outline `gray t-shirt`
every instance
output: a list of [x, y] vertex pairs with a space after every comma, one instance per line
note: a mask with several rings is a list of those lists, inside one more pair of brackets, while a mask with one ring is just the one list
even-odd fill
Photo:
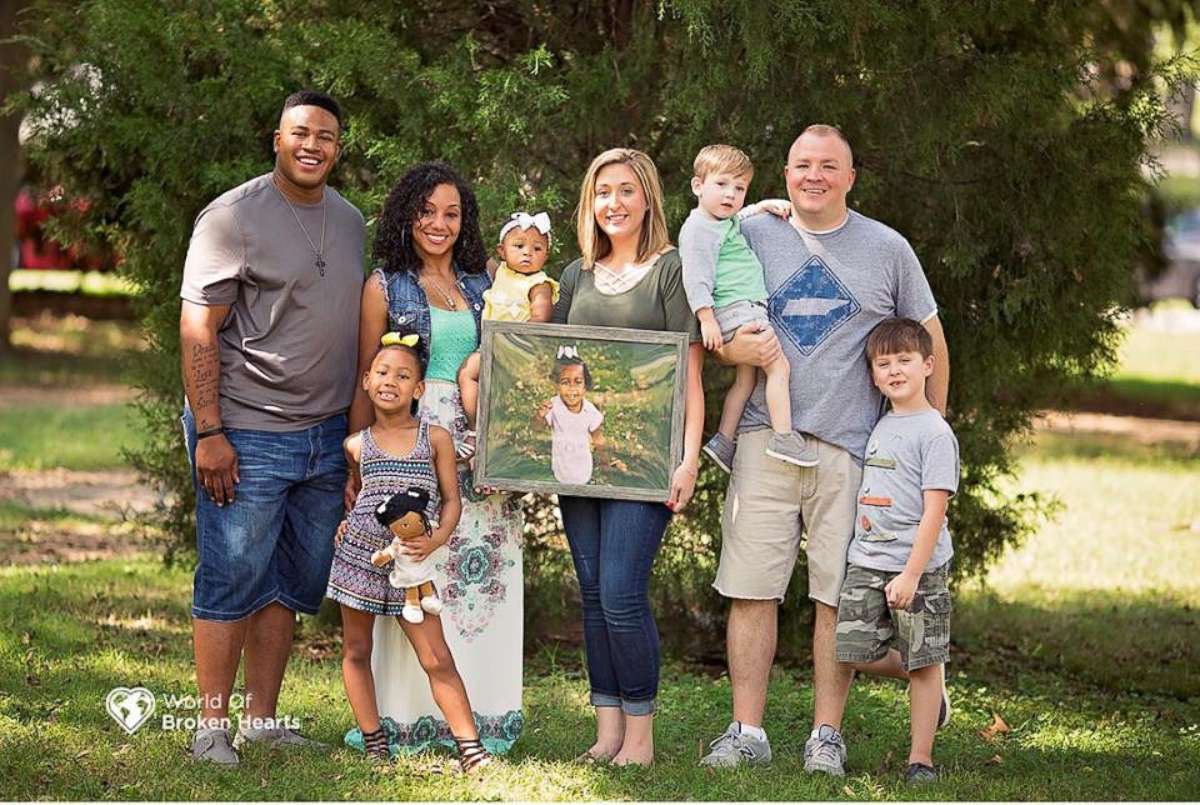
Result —
[[269, 173], [222, 194], [197, 215], [184, 269], [181, 298], [200, 305], [230, 305], [230, 311], [219, 332], [221, 357], [220, 410], [224, 426], [274, 431], [300, 431], [348, 409], [355, 387], [360, 299], [364, 276], [365, 224], [361, 213], [335, 190], [326, 187], [323, 205], [292, 204], [311, 241], [320, 249], [325, 214], [324, 277], [316, 263], [317, 257]]
[[[790, 382], [793, 427], [847, 450], [861, 460], [870, 433], [882, 412], [882, 397], [871, 381], [864, 348], [870, 331], [884, 319], [899, 316], [923, 322], [937, 313], [936, 303], [916, 255], [902, 235], [879, 222], [851, 210], [844, 226], [824, 234], [802, 233], [789, 222], [772, 215], [758, 215], [741, 222], [742, 232], [764, 266], [770, 320], [791, 366]], [[760, 372], [757, 387], [743, 414], [739, 430], [752, 430], [771, 426], [765, 399], [765, 378]]]
[[[936, 409], [910, 414], [889, 413], [882, 418], [870, 436], [857, 506], [854, 536], [847, 554], [848, 563], [872, 569], [895, 572], [903, 570], [912, 550], [924, 508], [923, 494], [924, 490], [946, 490], [953, 495], [957, 489], [959, 477], [959, 450], [955, 434]], [[953, 554], [950, 534], [944, 517], [936, 547], [923, 573], [945, 564]]]

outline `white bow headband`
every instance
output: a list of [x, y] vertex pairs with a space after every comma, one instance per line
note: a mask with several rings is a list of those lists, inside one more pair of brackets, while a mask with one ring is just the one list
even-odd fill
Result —
[[557, 352], [557, 359], [561, 360], [565, 358], [570, 359], [570, 358], [579, 359], [577, 347], [568, 345], [559, 345]]
[[525, 212], [516, 212], [511, 215], [509, 221], [504, 224], [500, 231], [499, 242], [503, 242], [506, 235], [515, 228], [522, 230], [534, 228], [549, 239], [551, 231], [551, 222], [547, 212], [542, 212], [532, 215]]

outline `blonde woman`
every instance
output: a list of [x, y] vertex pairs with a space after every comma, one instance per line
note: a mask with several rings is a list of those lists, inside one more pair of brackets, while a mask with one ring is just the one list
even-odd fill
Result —
[[660, 666], [659, 638], [647, 598], [650, 571], [671, 516], [686, 505], [693, 493], [697, 475], [704, 407], [701, 379], [703, 345], [683, 288], [680, 256], [669, 241], [658, 174], [652, 160], [641, 151], [619, 148], [605, 151], [592, 162], [584, 179], [577, 214], [577, 233], [582, 257], [564, 269], [554, 323], [688, 332], [691, 341], [688, 353], [683, 460], [673, 474], [669, 499], [663, 503], [560, 496], [560, 508], [581, 590], [591, 704], [596, 707], [597, 735], [595, 743], [578, 759], [582, 762], [609, 761], [619, 765], [652, 763], [654, 751], [652, 729]]

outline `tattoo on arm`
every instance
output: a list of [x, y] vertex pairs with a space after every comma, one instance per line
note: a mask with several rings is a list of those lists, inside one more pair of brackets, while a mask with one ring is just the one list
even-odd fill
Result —
[[220, 349], [216, 343], [194, 343], [190, 347], [188, 364], [185, 368], [185, 388], [195, 416], [198, 430], [205, 430], [219, 425], [219, 395]]

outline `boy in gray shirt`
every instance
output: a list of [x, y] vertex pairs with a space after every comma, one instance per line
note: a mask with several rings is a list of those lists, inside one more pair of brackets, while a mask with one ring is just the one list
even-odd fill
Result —
[[839, 599], [836, 638], [836, 658], [863, 673], [905, 679], [910, 683], [911, 745], [906, 779], [913, 784], [937, 779], [931, 755], [935, 730], [947, 722], [950, 710], [944, 682], [944, 664], [948, 659], [951, 598], [947, 585], [952, 547], [945, 514], [949, 497], [956, 491], [959, 477], [958, 444], [950, 427], [925, 396], [925, 381], [933, 370], [932, 340], [925, 327], [911, 319], [892, 318], [879, 324], [868, 338], [866, 351], [873, 382], [890, 402], [891, 409], [874, 428], [868, 442], [852, 540], [847, 555], [848, 566]]
[[[683, 284], [690, 306], [699, 320], [705, 349], [718, 350], [740, 327], [753, 322], [769, 328], [763, 267], [745, 240], [738, 223], [754, 167], [745, 153], [729, 145], [713, 145], [703, 148], [695, 159], [691, 186], [699, 205], [692, 211], [679, 233], [679, 249], [683, 264]], [[800, 466], [817, 465], [816, 447], [792, 428], [789, 363], [783, 354], [764, 368], [766, 401], [773, 433], [765, 452], [770, 456]], [[743, 411], [757, 384], [756, 367], [739, 364], [734, 384], [726, 394], [719, 430], [702, 449], [728, 474], [733, 461], [735, 433]]]

